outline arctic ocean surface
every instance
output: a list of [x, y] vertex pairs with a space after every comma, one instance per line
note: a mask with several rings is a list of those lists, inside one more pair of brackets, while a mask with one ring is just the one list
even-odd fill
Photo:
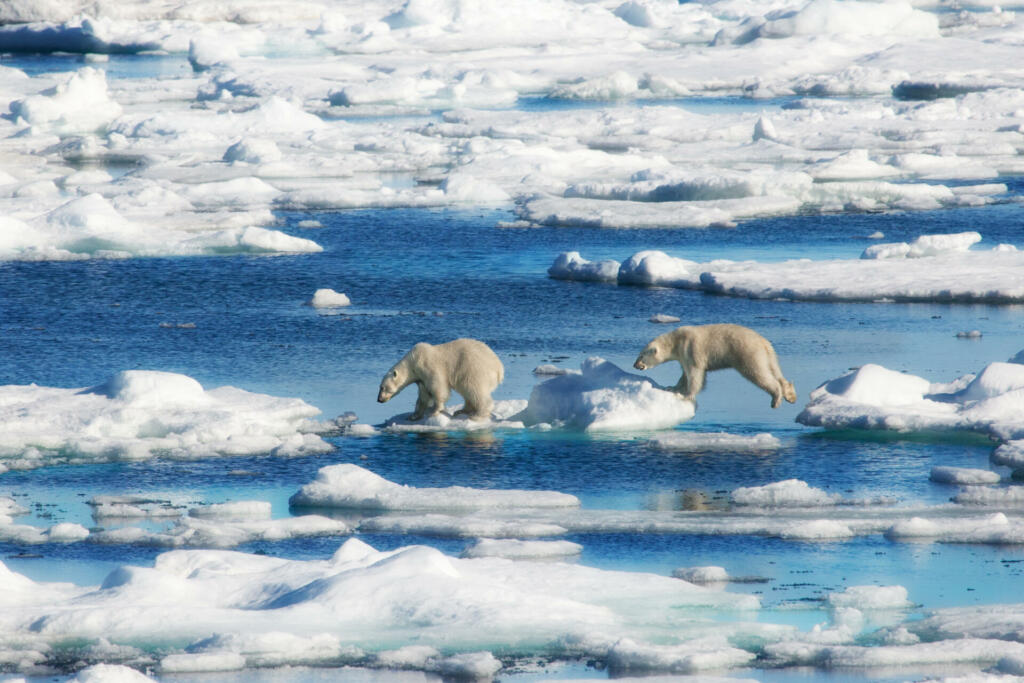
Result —
[[[524, 680], [668, 676], [708, 680], [1023, 680], [1024, 456], [1024, 73], [1014, 64], [1024, 46], [1024, 23], [1010, 7], [819, 0], [804, 2], [544, 2], [501, 5], [456, 1], [267, 3], [12, 3], [0, 26], [0, 654], [0, 680]], [[769, 396], [730, 369], [712, 373], [694, 405], [665, 390], [680, 378], [677, 362], [640, 373], [632, 363], [648, 340], [679, 325], [742, 323], [769, 338], [799, 398], [772, 410]], [[414, 385], [383, 405], [376, 401], [380, 378], [414, 343], [480, 338], [505, 365], [491, 420], [473, 421], [446, 414], [413, 424]]]

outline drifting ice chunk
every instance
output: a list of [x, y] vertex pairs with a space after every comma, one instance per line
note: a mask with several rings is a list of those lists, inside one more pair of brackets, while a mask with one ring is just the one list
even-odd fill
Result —
[[290, 505], [379, 510], [439, 509], [448, 510], [494, 508], [578, 507], [579, 501], [575, 496], [551, 491], [487, 490], [456, 486], [444, 488], [417, 488], [394, 483], [353, 464], [340, 464], [321, 468], [315, 481], [305, 485], [289, 499]]
[[666, 429], [692, 418], [695, 410], [693, 402], [684, 399], [676, 393], [660, 388], [650, 379], [623, 371], [615, 365], [601, 358], [591, 357], [582, 362], [580, 374], [572, 374], [553, 378], [534, 387], [526, 409], [516, 417], [528, 425], [555, 424], [588, 431]]
[[806, 482], [795, 479], [791, 479], [761, 486], [736, 488], [731, 494], [731, 500], [736, 505], [759, 506], [796, 507], [814, 507], [835, 505], [841, 498], [838, 494], [829, 494], [820, 489], [810, 487]]
[[892, 586], [852, 586], [840, 593], [834, 592], [827, 595], [826, 602], [831, 607], [841, 607], [854, 608], [858, 610], [873, 609], [903, 609], [911, 607], [912, 603], [907, 599], [908, 593], [904, 586], [894, 585]]
[[674, 431], [654, 436], [648, 443], [648, 446], [659, 450], [689, 452], [715, 452], [738, 453], [772, 451], [781, 449], [781, 442], [768, 432], [749, 436], [719, 432], [710, 433]]
[[347, 295], [328, 288], [316, 289], [313, 298], [307, 303], [314, 308], [332, 308], [349, 306], [352, 303]]
[[556, 279], [583, 281], [616, 282], [620, 265], [618, 261], [610, 260], [594, 262], [583, 259], [579, 252], [573, 251], [560, 254], [548, 270], [549, 277]]
[[641, 644], [627, 638], [617, 641], [608, 654], [608, 668], [616, 676], [629, 672], [661, 671], [686, 674], [695, 674], [706, 670], [721, 669], [743, 666], [756, 658], [755, 654], [731, 646], [723, 636], [698, 639], [679, 645], [663, 645]]
[[582, 545], [568, 541], [526, 541], [511, 539], [480, 539], [472, 546], [463, 551], [462, 557], [472, 558], [481, 557], [501, 557], [511, 559], [544, 559], [561, 558], [579, 555], [583, 549]]
[[929, 479], [934, 482], [961, 485], [997, 484], [1002, 479], [998, 473], [987, 470], [942, 466], [937, 466], [932, 468]]

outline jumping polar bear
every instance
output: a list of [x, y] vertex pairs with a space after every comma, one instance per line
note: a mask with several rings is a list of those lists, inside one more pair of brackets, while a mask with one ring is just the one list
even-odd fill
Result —
[[493, 407], [492, 392], [503, 381], [504, 371], [500, 358], [485, 344], [475, 339], [461, 338], [435, 346], [424, 342], [418, 343], [397, 363], [387, 372], [381, 382], [377, 401], [383, 404], [410, 384], [416, 383], [419, 391], [415, 409], [410, 419], [416, 421], [442, 413], [452, 389], [465, 399], [465, 406], [454, 414], [479, 419], [489, 418]]
[[731, 367], [772, 396], [771, 408], [777, 408], [783, 397], [792, 404], [797, 400], [794, 385], [783, 377], [775, 351], [770, 342], [752, 329], [733, 324], [712, 324], [700, 326], [683, 326], [654, 338], [641, 352], [634, 363], [635, 369], [644, 370], [670, 360], [677, 360], [684, 371], [674, 390], [692, 401], [704, 387], [706, 372]]

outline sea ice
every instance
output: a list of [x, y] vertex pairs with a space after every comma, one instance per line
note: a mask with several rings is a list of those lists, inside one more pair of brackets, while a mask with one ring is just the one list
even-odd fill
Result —
[[623, 371], [611, 362], [594, 356], [582, 362], [580, 374], [568, 374], [552, 378], [535, 386], [525, 410], [517, 417], [527, 425], [551, 424], [587, 431], [630, 430], [648, 430], [669, 428], [692, 418], [694, 414], [694, 404], [675, 393], [659, 387], [650, 379]]
[[579, 507], [579, 500], [574, 496], [553, 491], [487, 490], [456, 486], [444, 488], [418, 488], [394, 483], [356, 465], [340, 464], [320, 468], [314, 482], [305, 485], [289, 499], [289, 505], [301, 507], [328, 507], [367, 510], [467, 510], [497, 508]]
[[1001, 477], [998, 473], [987, 470], [946, 466], [937, 466], [932, 468], [929, 478], [933, 482], [962, 485], [972, 485], [995, 484], [1001, 482]]
[[524, 559], [536, 560], [541, 559], [557, 559], [576, 556], [582, 552], [584, 546], [568, 541], [526, 541], [510, 539], [498, 539], [489, 538], [481, 539], [463, 551], [462, 557], [502, 557], [515, 560]]
[[0, 432], [0, 460], [8, 468], [24, 469], [62, 463], [84, 463], [146, 459], [156, 456], [188, 459], [211, 456], [268, 453], [286, 456], [328, 452], [333, 448], [317, 435], [307, 432], [319, 410], [301, 400], [263, 395], [228, 386], [206, 390], [195, 380], [185, 375], [157, 371], [129, 370], [115, 374], [103, 384], [83, 389], [70, 389], [11, 385], [0, 387], [0, 419], [5, 427]]
[[933, 384], [923, 378], [890, 370], [874, 364], [868, 364], [823, 384], [811, 392], [811, 399], [796, 419], [802, 424], [830, 429], [877, 429], [901, 432], [944, 431], [972, 431], [990, 435], [1002, 441], [1024, 436], [1019, 418], [1024, 400], [1024, 366], [1014, 363], [992, 362], [976, 375], [968, 375], [948, 384]]
[[835, 505], [842, 498], [837, 494], [829, 494], [822, 490], [809, 486], [805, 481], [790, 479], [760, 486], [742, 487], [733, 490], [730, 497], [734, 505], [751, 506], [790, 507], [815, 507]]
[[308, 303], [315, 308], [332, 308], [349, 306], [351, 302], [348, 296], [329, 288], [322, 288], [316, 290], [313, 297]]
[[[614, 657], [633, 663], [641, 653], [660, 653], [655, 665], [675, 669], [682, 660], [697, 668], [741, 666], [755, 655], [728, 645], [727, 636], [769, 638], [792, 629], [755, 623], [723, 626], [712, 639], [667, 648], [653, 643], [707, 627], [700, 615], [705, 608], [757, 610], [756, 597], [709, 590], [667, 577], [596, 569], [565, 563], [512, 562], [498, 558], [457, 559], [425, 546], [409, 546], [381, 553], [354, 538], [344, 543], [329, 560], [293, 560], [221, 550], [171, 551], [158, 556], [152, 568], [123, 566], [112, 571], [99, 587], [33, 582], [0, 566], [8, 590], [1, 594], [0, 628], [9, 644], [28, 643], [43, 664], [63, 650], [51, 647], [74, 639], [84, 644], [100, 641], [159, 654], [166, 671], [209, 670], [309, 662], [356, 663], [379, 651], [385, 663], [396, 659], [396, 646], [415, 643], [420, 649], [400, 657], [407, 666], [452, 673], [495, 673], [491, 648], [516, 643], [518, 649], [546, 656]], [[448, 655], [439, 662], [431, 653], [441, 646]]]
[[591, 263], [576, 252], [566, 252], [559, 255], [547, 272], [554, 279], [612, 282], [623, 284], [697, 289], [717, 294], [758, 299], [782, 299], [828, 301], [878, 301], [1009, 302], [1024, 301], [1024, 284], [1016, 274], [1024, 264], [1024, 253], [1004, 244], [994, 249], [972, 251], [967, 248], [981, 239], [977, 232], [949, 235], [921, 235], [913, 243], [877, 244], [867, 248], [859, 259], [835, 259], [816, 261], [801, 259], [774, 263], [715, 261], [701, 263], [669, 255], [659, 251], [641, 251], [621, 263], [611, 260]]
[[837, 608], [854, 608], [858, 610], [899, 609], [904, 609], [914, 606], [908, 599], [908, 592], [905, 587], [897, 585], [889, 586], [851, 586], [840, 592], [829, 593], [826, 599], [827, 605]]
[[775, 451], [781, 448], [781, 442], [771, 434], [763, 433], [752, 435], [745, 435], [717, 432], [672, 431], [656, 435], [648, 441], [648, 447], [664, 451], [702, 453], [706, 452], [739, 453]]

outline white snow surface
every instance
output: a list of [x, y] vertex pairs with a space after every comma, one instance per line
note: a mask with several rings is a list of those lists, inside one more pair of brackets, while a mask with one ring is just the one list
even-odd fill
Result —
[[945, 384], [932, 383], [921, 377], [888, 369], [874, 364], [868, 364], [823, 384], [811, 392], [810, 400], [796, 419], [802, 424], [830, 429], [873, 429], [899, 432], [966, 431], [983, 433], [1004, 441], [1024, 437], [1024, 367], [1016, 363], [991, 362], [976, 375], [967, 375]]
[[918, 301], [1010, 303], [1024, 301], [1024, 278], [1019, 274], [1024, 266], [1024, 253], [1011, 245], [1000, 245], [995, 248], [970, 250], [970, 246], [982, 238], [977, 232], [947, 235], [921, 235], [912, 243], [871, 245], [859, 258], [819, 260], [797, 259], [771, 263], [726, 261], [696, 262], [657, 251], [640, 251], [621, 263], [609, 259], [598, 262], [588, 261], [577, 252], [566, 252], [559, 255], [548, 270], [549, 276], [556, 279], [611, 282], [620, 284], [695, 289], [717, 294], [758, 299], [780, 299], [826, 301]]
[[0, 464], [10, 469], [25, 469], [60, 463], [87, 463], [146, 459], [156, 456], [188, 459], [212, 456], [266, 453], [289, 456], [328, 452], [333, 448], [315, 434], [305, 432], [320, 410], [299, 399], [274, 397], [227, 386], [206, 390], [190, 376], [158, 371], [132, 370], [119, 372], [97, 386], [81, 389], [12, 385], [0, 386]]

